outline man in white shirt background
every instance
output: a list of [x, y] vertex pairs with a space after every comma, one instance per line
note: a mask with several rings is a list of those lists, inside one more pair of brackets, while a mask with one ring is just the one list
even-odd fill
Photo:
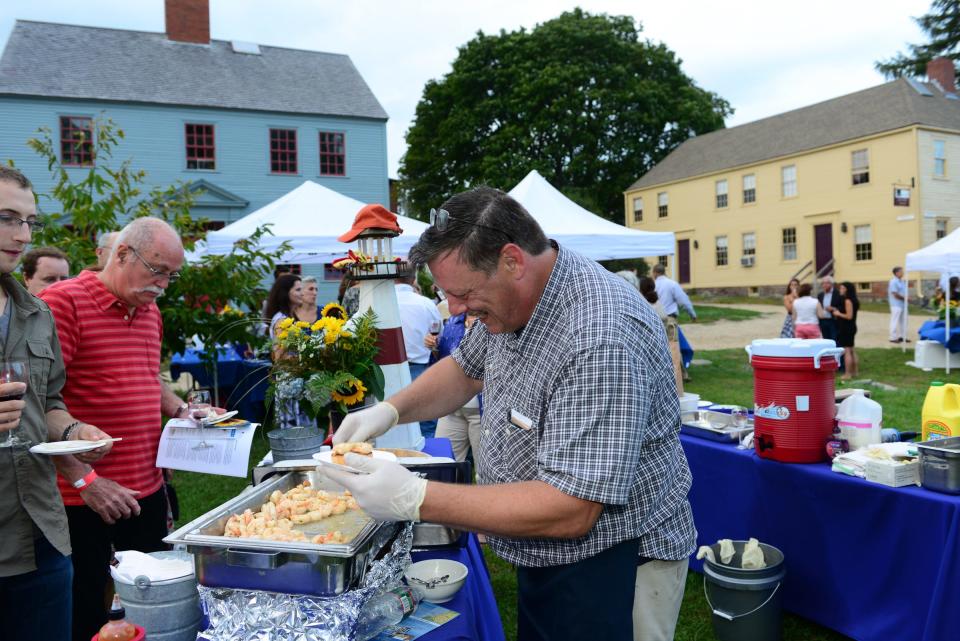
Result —
[[[431, 352], [424, 344], [424, 337], [434, 329], [439, 332], [442, 325], [441, 316], [434, 302], [418, 293], [413, 286], [415, 282], [417, 269], [413, 267], [406, 276], [397, 279], [395, 287], [397, 296], [400, 320], [411, 378], [413, 381], [429, 367]], [[420, 421], [421, 431], [425, 438], [434, 437], [437, 421]]]
[[[662, 306], [666, 314], [674, 318], [678, 317], [680, 306], [685, 309], [694, 323], [698, 319], [692, 302], [679, 284], [665, 275], [665, 268], [662, 264], [658, 263], [653, 266], [652, 271], [658, 301]], [[685, 382], [691, 380], [681, 358], [682, 377]]]
[[905, 330], [905, 306], [907, 291], [907, 287], [903, 277], [903, 269], [898, 266], [892, 269], [893, 276], [888, 283], [888, 301], [891, 315], [889, 327], [890, 342], [899, 343], [906, 341]]

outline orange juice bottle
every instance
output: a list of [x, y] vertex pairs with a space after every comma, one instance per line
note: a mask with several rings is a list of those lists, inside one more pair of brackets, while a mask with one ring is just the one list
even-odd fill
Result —
[[926, 441], [960, 436], [960, 384], [947, 384], [937, 381], [932, 382], [925, 399], [922, 411], [922, 440]]

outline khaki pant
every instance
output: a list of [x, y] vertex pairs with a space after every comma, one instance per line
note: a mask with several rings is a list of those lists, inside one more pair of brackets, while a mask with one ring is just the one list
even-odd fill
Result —
[[481, 417], [479, 407], [462, 407], [451, 414], [439, 419], [436, 431], [436, 436], [450, 439], [456, 460], [461, 462], [465, 460], [468, 452], [472, 447], [475, 458], [478, 451], [481, 429]]
[[688, 559], [676, 561], [651, 560], [637, 568], [633, 613], [633, 641], [672, 641], [683, 597], [688, 568]]

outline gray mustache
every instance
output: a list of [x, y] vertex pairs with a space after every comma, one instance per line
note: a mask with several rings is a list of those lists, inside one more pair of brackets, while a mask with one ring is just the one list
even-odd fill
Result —
[[139, 289], [138, 292], [143, 293], [149, 293], [156, 294], [158, 297], [164, 295], [164, 289], [160, 287], [151, 285]]

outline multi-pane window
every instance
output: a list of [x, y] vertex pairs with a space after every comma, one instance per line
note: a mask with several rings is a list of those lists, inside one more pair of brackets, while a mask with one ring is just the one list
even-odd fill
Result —
[[754, 203], [756, 200], [756, 176], [753, 174], [743, 175], [743, 204]]
[[797, 236], [795, 227], [782, 228], [782, 256], [784, 261], [792, 261], [797, 259]]
[[664, 218], [668, 216], [668, 196], [667, 192], [661, 192], [657, 194], [658, 204], [658, 218]]
[[715, 190], [716, 208], [726, 208], [728, 205], [728, 181], [725, 179], [716, 181], [715, 186]]
[[852, 184], [856, 185], [869, 183], [869, 153], [867, 149], [854, 150], [851, 155]]
[[789, 165], [781, 168], [782, 184], [782, 197], [793, 197], [797, 195], [797, 174], [795, 165]]
[[185, 131], [186, 168], [196, 170], [215, 170], [215, 151], [214, 124], [200, 124], [186, 123]]
[[663, 256], [658, 256], [658, 264], [666, 268], [668, 265], [668, 256], [666, 255], [661, 255]]
[[643, 201], [642, 197], [634, 197], [633, 200], [633, 218], [634, 222], [642, 222], [643, 218]]
[[89, 117], [60, 116], [60, 144], [62, 164], [70, 166], [89, 166], [94, 164], [94, 139], [93, 120]]
[[756, 236], [754, 232], [749, 232], [742, 235], [743, 256], [756, 256]]
[[937, 177], [946, 177], [946, 164], [945, 141], [937, 140], [934, 143], [934, 175]]
[[297, 132], [293, 129], [270, 129], [270, 173], [289, 174], [298, 174], [297, 157]]
[[947, 235], [948, 227], [948, 223], [947, 219], [940, 218], [935, 221], [935, 237], [937, 241], [943, 238]]
[[727, 236], [717, 236], [715, 240], [715, 244], [716, 266], [724, 266], [728, 265], [728, 245]]
[[872, 230], [870, 225], [859, 225], [854, 227], [854, 239], [855, 261], [865, 261], [872, 260]]
[[319, 157], [320, 175], [345, 176], [345, 134], [337, 132], [319, 132]]

